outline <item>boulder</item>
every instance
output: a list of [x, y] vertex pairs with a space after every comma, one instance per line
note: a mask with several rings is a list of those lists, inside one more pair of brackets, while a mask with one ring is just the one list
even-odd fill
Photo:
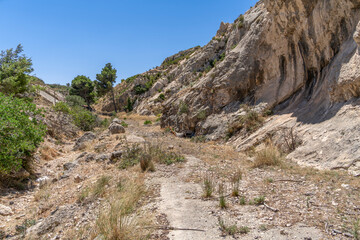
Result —
[[111, 134], [114, 134], [125, 133], [125, 128], [121, 125], [117, 123], [113, 123], [109, 126], [109, 130]]
[[50, 178], [48, 176], [44, 176], [39, 178], [35, 181], [38, 183], [39, 183], [39, 187], [41, 187], [45, 185], [50, 182]]
[[106, 154], [101, 154], [99, 155], [95, 158], [96, 162], [104, 162], [109, 159], [109, 156]]
[[86, 132], [85, 134], [78, 139], [77, 140], [75, 143], [73, 150], [74, 151], [80, 150], [80, 149], [84, 148], [86, 142], [88, 142], [93, 140], [97, 137], [96, 136], [93, 132]]
[[96, 154], [89, 154], [85, 157], [85, 161], [88, 162], [95, 160], [96, 156]]
[[10, 207], [8, 207], [4, 205], [0, 204], [0, 215], [3, 216], [8, 216], [13, 214], [13, 212]]
[[104, 152], [105, 151], [107, 147], [107, 143], [101, 143], [97, 145], [94, 147], [94, 150], [99, 153]]
[[114, 151], [116, 152], [112, 152], [111, 155], [110, 160], [113, 161], [119, 160], [122, 156], [123, 152], [124, 151]]
[[114, 123], [121, 124], [122, 122], [120, 119], [116, 118], [115, 117], [112, 121], [112, 123]]
[[67, 162], [69, 163], [65, 163], [63, 166], [64, 170], [70, 170], [76, 167], [77, 167], [77, 163], [75, 162]]
[[43, 235], [47, 233], [51, 232], [58, 226], [62, 223], [69, 221], [73, 219], [75, 210], [78, 207], [75, 205], [64, 205], [66, 206], [61, 206], [54, 211], [52, 212], [50, 216], [42, 220], [41, 220], [33, 226], [27, 229], [26, 231], [26, 235], [33, 237], [29, 239], [39, 239], [39, 236]]

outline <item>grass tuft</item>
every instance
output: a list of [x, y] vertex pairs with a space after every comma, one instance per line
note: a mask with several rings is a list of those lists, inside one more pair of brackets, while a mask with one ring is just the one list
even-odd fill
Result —
[[99, 216], [96, 222], [96, 230], [97, 234], [103, 236], [104, 239], [118, 240], [137, 239], [146, 239], [147, 232], [141, 227], [144, 223], [138, 214], [134, 212], [140, 200], [145, 194], [144, 183], [142, 178], [136, 178], [138, 179], [129, 180], [124, 184], [123, 189], [112, 194], [112, 195], [108, 202], [108, 207], [101, 209]]
[[265, 196], [260, 196], [255, 198], [254, 197], [253, 204], [258, 206], [260, 205], [263, 205], [265, 202]]
[[233, 175], [231, 179], [232, 189], [232, 193], [230, 194], [234, 197], [238, 197], [239, 195], [239, 190], [240, 182], [242, 178], [242, 173], [240, 169], [238, 169]]
[[235, 225], [226, 225], [226, 224], [223, 219], [219, 217], [218, 220], [218, 224], [220, 228], [220, 229], [223, 233], [227, 235], [234, 236], [237, 234], [246, 234], [250, 231], [248, 227], [244, 226], [238, 227]]
[[268, 145], [270, 146], [266, 146], [265, 149], [264, 149], [260, 151], [255, 154], [255, 159], [253, 165], [254, 168], [258, 168], [266, 166], [277, 166], [281, 165], [281, 154], [278, 149], [274, 146], [272, 145]]
[[224, 184], [223, 183], [219, 183], [218, 187], [219, 199], [219, 205], [221, 209], [226, 209], [227, 207], [225, 196], [226, 188]]
[[211, 174], [208, 174], [204, 177], [203, 182], [203, 196], [206, 198], [210, 198], [212, 195], [215, 189], [215, 184], [213, 178], [209, 175]]

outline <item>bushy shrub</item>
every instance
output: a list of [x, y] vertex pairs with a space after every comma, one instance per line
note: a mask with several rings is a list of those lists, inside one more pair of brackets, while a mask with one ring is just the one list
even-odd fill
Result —
[[187, 104], [185, 102], [181, 101], [179, 105], [179, 114], [187, 113], [189, 112], [189, 108]]
[[129, 97], [127, 99], [127, 103], [125, 107], [124, 108], [125, 111], [127, 112], [131, 112], [133, 109], [134, 104], [136, 100], [137, 99], [133, 100]]
[[65, 114], [70, 114], [71, 110], [69, 106], [64, 102], [57, 102], [53, 107], [55, 111], [60, 112], [67, 113]]
[[144, 123], [144, 125], [151, 125], [152, 123], [153, 122], [149, 120], [145, 120]]
[[66, 102], [69, 106], [73, 107], [78, 106], [82, 106], [86, 105], [86, 104], [85, 100], [81, 97], [76, 95], [70, 95], [66, 97]]
[[53, 107], [55, 111], [62, 112], [71, 116], [75, 125], [84, 131], [92, 131], [95, 127], [99, 126], [100, 127], [106, 127], [106, 125], [110, 123], [105, 121], [98, 121], [97, 116], [91, 113], [91, 112], [84, 108], [80, 106], [69, 107], [65, 102], [57, 102]]
[[40, 109], [36, 109], [35, 105], [25, 100], [10, 96], [8, 97], [0, 93], [0, 174], [6, 174], [19, 169], [19, 168], [27, 165], [29, 158], [43, 140], [46, 132], [46, 127], [42, 122], [36, 119], [42, 114]]
[[158, 98], [162, 100], [165, 100], [165, 95], [161, 93]]
[[134, 90], [135, 94], [140, 95], [148, 91], [149, 90], [145, 87], [141, 85], [136, 85], [133, 90]]
[[71, 112], [72, 117], [73, 115], [74, 124], [84, 131], [90, 131], [94, 129], [96, 127], [97, 123], [97, 119], [96, 115], [92, 114], [91, 112], [80, 107], [75, 107]]

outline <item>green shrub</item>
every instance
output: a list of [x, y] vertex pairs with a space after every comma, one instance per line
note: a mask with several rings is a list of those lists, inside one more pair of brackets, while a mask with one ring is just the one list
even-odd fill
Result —
[[148, 91], [153, 85], [161, 76], [161, 73], [158, 73], [154, 75], [152, 74], [147, 74], [143, 76], [148, 80], [144, 85], [141, 84], [137, 85], [133, 88], [133, 92], [134, 90], [135, 94], [140, 95]]
[[182, 51], [178, 53], [178, 54], [173, 57], [168, 57], [170, 58], [165, 59], [161, 66], [166, 67], [168, 67], [172, 65], [176, 65], [180, 62], [185, 59], [189, 59], [192, 54], [197, 50], [201, 48], [200, 46], [196, 46], [188, 51]]
[[163, 101], [165, 100], [165, 95], [162, 93], [161, 93], [158, 98], [159, 99]]
[[100, 123], [100, 126], [103, 128], [108, 128], [111, 123], [111, 121], [107, 118], [103, 119]]
[[159, 159], [159, 162], [163, 164], [170, 165], [174, 164], [175, 163], [184, 162], [185, 160], [185, 158], [181, 155], [177, 154], [173, 152], [161, 152], [162, 158]]
[[198, 112], [196, 116], [199, 120], [204, 120], [206, 117], [206, 111], [204, 110], [202, 110]]
[[136, 144], [130, 145], [126, 144], [125, 150], [121, 158], [121, 163], [120, 161], [119, 168], [121, 169], [125, 169], [129, 167], [133, 166], [139, 163], [142, 151], [143, 151], [138, 144]]
[[122, 121], [121, 124], [125, 129], [126, 127], [127, 129], [128, 125], [126, 122]]
[[127, 99], [127, 103], [125, 107], [124, 108], [125, 111], [127, 112], [131, 112], [133, 110], [133, 106], [135, 102], [135, 100], [131, 100], [131, 99], [129, 96]]
[[204, 176], [203, 183], [203, 196], [206, 198], [208, 198], [212, 196], [212, 195], [215, 190], [215, 182], [213, 178], [208, 174]]
[[189, 112], [189, 108], [187, 104], [185, 102], [181, 101], [179, 105], [179, 114], [187, 113]]
[[220, 228], [220, 229], [224, 234], [233, 236], [237, 234], [246, 234], [250, 231], [248, 227], [246, 226], [237, 227], [236, 225], [227, 225], [221, 217], [219, 217], [218, 220], [218, 224]]
[[254, 198], [253, 203], [256, 205], [263, 205], [265, 202], [265, 196], [260, 196], [256, 198]]
[[28, 166], [29, 158], [43, 140], [46, 133], [46, 126], [40, 121], [36, 119], [42, 114], [42, 110], [36, 109], [36, 106], [28, 101], [11, 96], [6, 96], [0, 93], [0, 170], [0, 174], [6, 174], [19, 169], [19, 168]]
[[140, 95], [148, 91], [148, 89], [142, 85], [136, 85], [133, 90], [134, 90], [135, 94]]
[[85, 100], [81, 97], [76, 95], [70, 95], [66, 97], [66, 102], [70, 107], [81, 106], [87, 105], [86, 104]]
[[149, 120], [145, 120], [144, 123], [144, 125], [151, 125], [152, 123], [153, 122]]
[[224, 51], [220, 56], [220, 57], [219, 61], [223, 61], [225, 58], [226, 54]]
[[64, 102], [57, 102], [53, 107], [55, 111], [60, 112], [67, 113], [65, 114], [70, 114], [71, 110], [69, 106]]
[[97, 121], [97, 116], [91, 113], [91, 112], [84, 108], [80, 106], [76, 106], [70, 107], [67, 103], [63, 102], [57, 102], [53, 107], [55, 111], [62, 112], [71, 116], [75, 125], [84, 131], [89, 131], [93, 130], [96, 126], [102, 127], [106, 127], [110, 124], [109, 120], [105, 119], [102, 121]]
[[82, 130], [85, 131], [90, 131], [94, 129], [96, 127], [97, 123], [97, 117], [89, 111], [84, 109], [80, 107], [76, 107], [72, 109], [71, 114], [73, 116], [74, 124]]

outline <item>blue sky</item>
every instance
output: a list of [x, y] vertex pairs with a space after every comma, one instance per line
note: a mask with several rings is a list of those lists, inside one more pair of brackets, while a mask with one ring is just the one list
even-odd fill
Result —
[[76, 75], [87, 75], [93, 80], [107, 62], [111, 62], [118, 71], [118, 80], [143, 72], [161, 64], [163, 59], [182, 50], [198, 45], [204, 46], [215, 34], [221, 21], [231, 22], [255, 4], [258, 0], [229, 0], [225, 1], [211, 0], [185, 0], [179, 1], [161, 0], [29, 0], [0, 0], [0, 29], [1, 33], [0, 42], [0, 49], [3, 50], [16, 47], [20, 42], [23, 46], [25, 54], [33, 60], [34, 73], [47, 83], [57, 83], [64, 84], [70, 82]]

